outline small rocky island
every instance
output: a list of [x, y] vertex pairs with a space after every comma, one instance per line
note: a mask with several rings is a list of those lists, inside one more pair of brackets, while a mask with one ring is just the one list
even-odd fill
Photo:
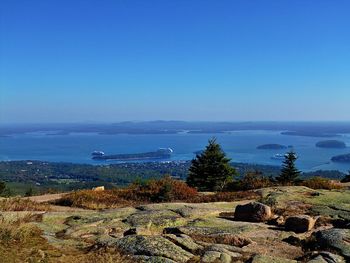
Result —
[[323, 140], [325, 141], [320, 141], [316, 143], [316, 147], [323, 148], [346, 148], [346, 144], [342, 141], [336, 140]]
[[265, 145], [261, 145], [257, 146], [257, 149], [266, 150], [266, 149], [271, 150], [277, 150], [289, 148], [287, 146], [279, 144], [263, 144]]
[[335, 156], [331, 158], [331, 161], [335, 162], [344, 163], [350, 163], [350, 153], [348, 154], [344, 154]]

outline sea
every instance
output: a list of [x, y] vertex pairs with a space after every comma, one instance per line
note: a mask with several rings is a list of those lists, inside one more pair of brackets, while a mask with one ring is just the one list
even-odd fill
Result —
[[[174, 134], [140, 134], [136, 135], [126, 134], [105, 135], [96, 133], [87, 133], [53, 134], [41, 132], [26, 133], [0, 137], [0, 161], [27, 160], [35, 160], [55, 162], [61, 162], [82, 163], [99, 165], [103, 164], [118, 163], [117, 161], [97, 161], [91, 159], [91, 153], [96, 150], [103, 151], [107, 154], [132, 153], [139, 153], [157, 150], [159, 148], [169, 147], [173, 149], [173, 155], [168, 161], [180, 161], [193, 159], [196, 152], [204, 149], [209, 139], [215, 137], [229, 157], [236, 162], [281, 166], [282, 160], [271, 159], [272, 155], [285, 153], [289, 149], [277, 150], [258, 150], [257, 146], [265, 144], [274, 144], [291, 145], [298, 156], [297, 165], [300, 170], [305, 171], [328, 170], [337, 170], [345, 172], [350, 171], [350, 164], [334, 163], [329, 159], [336, 155], [350, 153], [350, 134], [343, 134], [339, 137], [322, 138], [303, 136], [282, 135], [280, 131], [252, 130], [244, 130], [213, 134], [195, 134], [186, 132]], [[319, 141], [334, 139], [344, 141], [348, 147], [343, 149], [330, 149], [318, 148], [314, 145]]]

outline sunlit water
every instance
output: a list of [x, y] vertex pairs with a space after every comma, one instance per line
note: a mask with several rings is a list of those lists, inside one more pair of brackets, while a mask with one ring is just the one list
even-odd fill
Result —
[[[282, 160], [274, 160], [270, 158], [275, 154], [285, 152], [288, 150], [258, 150], [256, 147], [263, 144], [274, 143], [293, 146], [299, 157], [297, 163], [299, 168], [305, 171], [316, 170], [320, 169], [327, 170], [337, 170], [346, 171], [350, 170], [350, 164], [331, 163], [330, 157], [341, 154], [350, 153], [350, 148], [342, 149], [323, 149], [315, 147], [315, 143], [325, 138], [281, 135], [279, 131], [236, 131], [234, 132], [218, 134], [187, 134], [155, 135], [130, 135], [126, 134], [110, 135], [105, 135], [82, 133], [76, 133], [68, 135], [47, 135], [43, 133], [37, 133], [16, 135], [0, 138], [0, 160], [37, 160], [59, 162], [65, 162], [99, 164], [107, 162], [95, 161], [91, 159], [91, 152], [95, 150], [102, 150], [108, 154], [127, 153], [135, 153], [153, 151], [161, 147], [171, 147], [175, 152], [170, 160], [188, 160], [194, 157], [194, 152], [203, 149], [211, 137], [215, 136], [225, 151], [234, 161], [239, 162], [275, 165], [280, 165]], [[346, 142], [350, 147], [350, 135], [346, 134], [341, 137], [327, 138], [326, 139], [337, 139]], [[107, 161], [110, 163], [114, 161]]]

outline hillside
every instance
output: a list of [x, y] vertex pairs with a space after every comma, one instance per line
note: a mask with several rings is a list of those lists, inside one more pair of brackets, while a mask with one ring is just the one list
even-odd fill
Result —
[[[181, 262], [252, 262], [256, 263], [271, 262], [330, 262], [319, 260], [330, 257], [340, 263], [350, 259], [350, 245], [346, 241], [350, 236], [349, 227], [350, 217], [350, 190], [314, 190], [304, 187], [294, 187], [273, 187], [255, 191], [261, 196], [254, 199], [271, 206], [274, 215], [270, 220], [259, 222], [235, 221], [234, 210], [239, 205], [246, 204], [254, 200], [205, 203], [166, 203], [148, 204], [103, 210], [72, 209], [60, 211], [54, 206], [47, 212], [32, 212], [34, 225], [40, 229], [44, 238], [34, 249], [41, 250], [39, 254], [32, 252], [31, 257], [41, 257], [50, 262], [76, 262], [72, 258], [87, 259], [86, 255], [91, 258], [109, 255], [116, 258], [113, 262], [164, 262], [168, 263]], [[316, 224], [308, 232], [296, 233], [285, 228], [286, 218], [295, 215], [309, 215], [316, 219]], [[2, 213], [6, 220], [15, 216], [25, 217], [26, 212], [16, 213], [10, 211]], [[318, 243], [314, 243], [314, 239], [322, 241], [322, 246]], [[11, 250], [5, 253], [5, 257], [10, 256]], [[98, 262], [108, 262], [100, 257]], [[17, 256], [24, 255], [22, 250]], [[310, 261], [316, 257], [319, 261]], [[102, 248], [105, 253], [99, 254]], [[117, 257], [124, 260], [117, 261]]]
[[[5, 181], [14, 195], [18, 194], [23, 195], [31, 188], [38, 194], [53, 190], [56, 191], [68, 191], [82, 189], [89, 189], [99, 185], [103, 185], [107, 187], [124, 186], [138, 180], [147, 180], [151, 178], [159, 178], [168, 174], [176, 178], [184, 180], [187, 176], [191, 161], [152, 162], [140, 163], [128, 163], [104, 165], [95, 165], [53, 162], [33, 161], [4, 161], [0, 163], [0, 181]], [[251, 171], [260, 171], [266, 176], [278, 176], [280, 172], [280, 167], [278, 166], [241, 163], [234, 162], [232, 163], [240, 177]], [[337, 171], [328, 171], [319, 171], [303, 173], [302, 177], [306, 178], [314, 176], [320, 176], [335, 179], [340, 179], [344, 177], [344, 173]]]

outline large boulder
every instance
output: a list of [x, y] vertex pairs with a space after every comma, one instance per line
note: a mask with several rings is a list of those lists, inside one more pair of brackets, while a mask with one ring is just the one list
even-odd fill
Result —
[[285, 224], [285, 229], [288, 231], [292, 231], [296, 233], [301, 233], [309, 231], [314, 227], [316, 220], [313, 218], [307, 215], [299, 215], [295, 216], [291, 216], [286, 219]]
[[270, 219], [272, 215], [271, 208], [268, 206], [258, 202], [253, 202], [243, 205], [238, 205], [235, 210], [234, 216], [235, 220], [253, 222], [262, 222], [266, 221]]

